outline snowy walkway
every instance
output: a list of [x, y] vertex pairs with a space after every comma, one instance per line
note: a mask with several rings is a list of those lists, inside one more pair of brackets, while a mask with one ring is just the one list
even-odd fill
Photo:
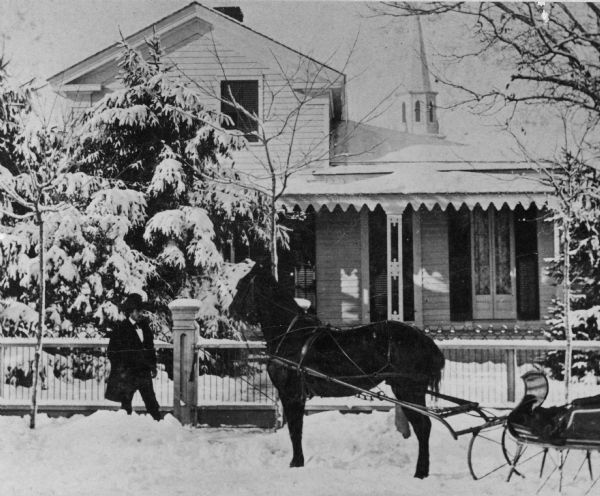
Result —
[[[344, 496], [483, 495], [535, 494], [535, 481], [516, 480], [508, 484], [503, 481], [504, 474], [488, 481], [472, 481], [469, 476], [466, 461], [468, 437], [455, 442], [440, 425], [435, 425], [432, 437], [432, 475], [425, 481], [412, 479], [416, 456], [416, 439], [404, 440], [394, 429], [393, 414], [347, 415], [331, 412], [305, 417], [305, 445], [306, 467], [302, 469], [287, 469], [291, 454], [287, 430], [275, 432], [244, 429], [195, 429], [183, 427], [170, 415], [160, 424], [143, 415], [128, 417], [122, 412], [98, 412], [88, 417], [78, 416], [68, 419], [49, 419], [41, 415], [36, 431], [28, 430], [28, 418], [0, 417], [0, 468], [0, 495], [5, 496], [98, 496], [115, 495], [166, 496], [185, 495], [236, 496], [240, 495], [283, 496]], [[569, 484], [566, 494], [583, 494], [582, 483]]]

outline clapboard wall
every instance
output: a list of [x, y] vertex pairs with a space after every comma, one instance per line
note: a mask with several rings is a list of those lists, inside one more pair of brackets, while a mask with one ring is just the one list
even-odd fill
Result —
[[360, 323], [362, 318], [361, 289], [361, 223], [360, 214], [351, 208], [346, 212], [342, 212], [339, 208], [333, 211], [321, 210], [316, 217], [317, 316], [323, 321], [337, 326], [342, 325], [351, 325]]
[[[173, 67], [172, 74], [199, 91], [207, 108], [220, 110], [220, 88], [222, 80], [257, 80], [259, 87], [259, 117], [263, 121], [266, 137], [274, 137], [269, 146], [269, 153], [275, 168], [284, 167], [289, 163], [297, 165], [308, 161], [307, 166], [316, 167], [329, 163], [330, 105], [329, 91], [318, 96], [315, 87], [329, 83], [311, 79], [310, 70], [315, 71], [315, 64], [298, 54], [291, 59], [280, 52], [256, 46], [256, 39], [250, 44], [238, 26], [228, 26], [226, 22], [210, 29], [201, 20], [193, 19], [162, 36], [161, 41], [165, 51], [164, 61]], [[92, 85], [101, 84], [101, 91], [73, 93], [67, 94], [67, 104], [76, 114], [100, 100], [103, 96], [120, 88], [117, 61], [113, 60], [70, 82], [72, 86]], [[249, 142], [248, 149], [234, 152], [235, 164], [238, 168], [264, 176], [265, 169], [268, 165], [264, 146]], [[313, 94], [309, 102], [299, 109], [298, 100], [307, 89]], [[142, 54], [147, 51], [141, 47]]]
[[422, 300], [423, 325], [430, 325], [447, 324], [450, 320], [449, 277], [449, 260], [447, 214], [437, 207], [430, 211], [421, 209], [421, 253], [422, 269], [421, 274], [422, 288], [421, 292]]

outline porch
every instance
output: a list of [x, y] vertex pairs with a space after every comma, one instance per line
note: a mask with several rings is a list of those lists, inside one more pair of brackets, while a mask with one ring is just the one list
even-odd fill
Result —
[[394, 173], [379, 173], [377, 177], [356, 175], [342, 176], [339, 170], [323, 179], [314, 177], [295, 187], [284, 201], [289, 206], [313, 212], [314, 252], [316, 313], [321, 320], [341, 327], [387, 319], [409, 322], [444, 336], [477, 337], [477, 333], [487, 333], [491, 337], [543, 337], [540, 331], [545, 326], [548, 308], [560, 289], [547, 270], [549, 261], [554, 257], [557, 234], [549, 219], [548, 202], [552, 200], [546, 187], [524, 166], [517, 174], [512, 168], [500, 171], [442, 170], [424, 165], [417, 168], [407, 167]]

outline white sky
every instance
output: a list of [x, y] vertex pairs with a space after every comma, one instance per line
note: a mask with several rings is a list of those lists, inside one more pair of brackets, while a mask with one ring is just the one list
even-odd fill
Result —
[[[245, 16], [244, 22], [254, 29], [337, 68], [342, 68], [354, 40], [358, 37], [356, 49], [346, 70], [349, 77], [348, 98], [351, 119], [359, 119], [399, 85], [412, 50], [406, 49], [407, 20], [392, 18], [374, 18], [365, 3], [348, 1], [242, 1], [203, 1], [207, 6], [240, 4]], [[11, 60], [10, 73], [21, 82], [34, 77], [44, 79], [120, 39], [119, 28], [126, 36], [189, 4], [190, 0], [0, 0], [0, 36], [6, 53]], [[505, 75], [494, 61], [478, 59], [460, 67], [450, 64], [446, 56], [471, 43], [470, 31], [457, 17], [439, 20], [424, 19], [423, 25], [431, 68], [454, 80], [476, 82], [484, 86], [491, 84], [505, 85]], [[460, 96], [446, 87], [431, 79], [437, 92], [441, 133], [454, 140], [487, 143], [491, 136], [497, 142], [514, 143], [500, 138], [494, 127], [502, 116], [474, 117], [465, 110], [443, 110]], [[525, 122], [529, 136], [548, 136], [541, 123], [532, 118]], [[373, 124], [390, 127], [393, 120], [399, 118], [399, 112], [393, 106]], [[539, 138], [532, 141], [539, 145]]]

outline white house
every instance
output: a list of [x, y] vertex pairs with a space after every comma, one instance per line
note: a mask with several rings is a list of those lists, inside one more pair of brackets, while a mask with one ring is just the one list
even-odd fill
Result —
[[[303, 255], [283, 260], [283, 272], [295, 274], [297, 290], [313, 299], [318, 317], [335, 325], [350, 325], [388, 318], [411, 321], [420, 326], [469, 329], [479, 326], [539, 328], [558, 288], [545, 272], [546, 260], [555, 254], [554, 226], [545, 221], [548, 192], [527, 163], [517, 158], [491, 156], [488, 150], [448, 141], [441, 134], [437, 114], [437, 95], [431, 84], [420, 24], [412, 25], [415, 53], [405, 54], [410, 78], [393, 130], [348, 121], [345, 95], [346, 75], [245, 26], [240, 8], [213, 10], [195, 2], [127, 38], [128, 43], [143, 50], [144, 38], [157, 31], [176, 74], [205, 93], [207, 105], [230, 114], [237, 128], [250, 133], [258, 124], [244, 119], [221, 99], [230, 92], [247, 111], [256, 114], [266, 133], [273, 136], [275, 163], [284, 163], [291, 149], [292, 161], [303, 165], [290, 182], [282, 201], [286, 206], [309, 211], [309, 236], [296, 235], [293, 245]], [[76, 112], [93, 104], [118, 87], [116, 59], [120, 49], [117, 43], [52, 76], [48, 81]], [[264, 175], [265, 149], [250, 138], [247, 149], [235, 155], [236, 166], [260, 180]], [[309, 94], [311, 100], [295, 115], [298, 99]]]

